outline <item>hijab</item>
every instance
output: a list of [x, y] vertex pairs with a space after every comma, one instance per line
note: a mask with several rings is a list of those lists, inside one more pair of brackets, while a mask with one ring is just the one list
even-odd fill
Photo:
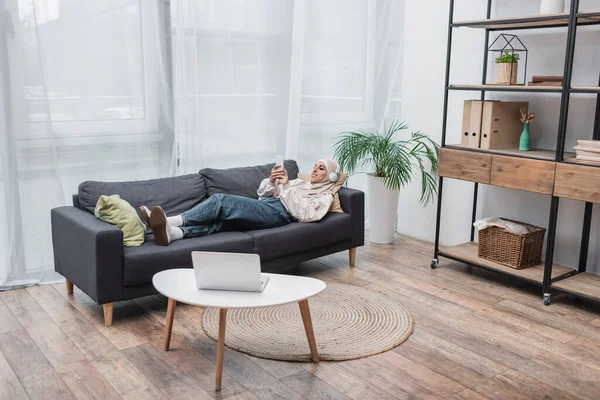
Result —
[[327, 170], [327, 174], [322, 181], [314, 184], [309, 181], [304, 185], [297, 187], [299, 193], [301, 197], [308, 198], [317, 198], [323, 196], [327, 194], [331, 194], [335, 185], [336, 181], [332, 182], [329, 178], [329, 174], [336, 172], [338, 168], [338, 165], [336, 161], [331, 159], [322, 159], [317, 162], [323, 163]]
[[327, 176], [325, 179], [329, 180], [329, 174], [334, 173], [339, 173], [338, 168], [339, 168], [338, 164], [335, 160], [331, 159], [321, 159], [317, 162], [320, 162], [324, 164], [327, 170]]

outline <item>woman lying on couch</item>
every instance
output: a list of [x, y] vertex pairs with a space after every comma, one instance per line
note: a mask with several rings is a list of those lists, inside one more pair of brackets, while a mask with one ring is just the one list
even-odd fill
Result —
[[239, 196], [224, 194], [216, 194], [189, 210], [179, 215], [167, 217], [163, 209], [158, 206], [150, 210], [143, 205], [140, 209], [143, 218], [153, 231], [156, 245], [169, 245], [172, 241], [184, 238], [204, 236], [218, 232], [225, 227], [242, 231], [248, 230], [274, 228], [288, 224], [293, 221], [306, 222], [320, 221], [329, 210], [333, 200], [332, 190], [338, 178], [339, 168], [337, 163], [330, 159], [322, 159], [315, 164], [308, 182], [298, 179], [289, 181], [287, 171], [281, 166], [276, 166], [272, 169], [270, 177], [263, 180], [258, 189], [259, 200]]

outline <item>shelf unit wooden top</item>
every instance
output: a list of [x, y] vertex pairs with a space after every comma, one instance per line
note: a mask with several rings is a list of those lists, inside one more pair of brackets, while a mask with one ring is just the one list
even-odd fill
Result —
[[[451, 25], [455, 27], [466, 27], [484, 29], [516, 29], [539, 28], [562, 27], [568, 26], [569, 20], [569, 14], [563, 13], [561, 14], [537, 15], [501, 18], [461, 21], [456, 21]], [[582, 12], [578, 14], [577, 19], [578, 24], [583, 25], [600, 24], [600, 12], [596, 11], [590, 11], [588, 12]]]
[[[474, 242], [469, 242], [458, 245], [447, 247], [440, 247], [440, 252], [442, 256], [446, 255], [460, 259], [467, 263], [471, 263], [480, 266], [524, 279], [541, 284], [543, 282], [544, 270], [544, 265], [542, 264], [519, 270], [478, 257], [478, 244]], [[552, 279], [565, 275], [573, 271], [573, 269], [563, 266], [557, 264], [553, 264], [552, 275]]]
[[[552, 150], [538, 149], [533, 149], [529, 151], [521, 151], [518, 149], [489, 149], [473, 148], [458, 144], [445, 145], [446, 148], [491, 154], [503, 155], [517, 157], [550, 161], [554, 161], [555, 159], [556, 152]], [[575, 157], [575, 153], [565, 152], [564, 157], [569, 159]]]
[[574, 86], [572, 87], [571, 87], [570, 91], [574, 93], [600, 93], [600, 87], [598, 86]]
[[[467, 91], [471, 90], [502, 91], [525, 92], [536, 92], [559, 93], [563, 90], [562, 86], [538, 86], [516, 85], [486, 84], [484, 85], [478, 84], [451, 84], [447, 89], [454, 90], [463, 90]], [[573, 93], [600, 93], [600, 86], [574, 86], [569, 89]]]
[[553, 283], [552, 286], [572, 293], [597, 300], [600, 299], [600, 276], [591, 273], [583, 272], [563, 280]]
[[450, 90], [475, 90], [498, 91], [505, 91], [528, 92], [552, 92], [559, 93], [563, 90], [561, 86], [536, 86], [514, 85], [484, 84], [486, 85], [476, 84], [453, 84], [448, 86]]

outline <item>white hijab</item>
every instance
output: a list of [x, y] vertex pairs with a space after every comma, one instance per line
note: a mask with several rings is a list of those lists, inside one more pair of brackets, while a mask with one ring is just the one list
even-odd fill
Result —
[[331, 159], [322, 159], [317, 162], [319, 163], [323, 163], [327, 170], [327, 173], [324, 179], [320, 182], [314, 184], [309, 181], [306, 185], [301, 186], [297, 188], [299, 193], [301, 197], [308, 198], [317, 198], [323, 196], [327, 194], [331, 194], [337, 180], [332, 182], [329, 177], [330, 174], [337, 171], [338, 165], [336, 161]]

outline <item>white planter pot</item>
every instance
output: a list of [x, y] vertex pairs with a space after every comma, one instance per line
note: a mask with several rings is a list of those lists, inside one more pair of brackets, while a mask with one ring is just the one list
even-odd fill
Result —
[[390, 191], [384, 184], [381, 178], [368, 174], [367, 179], [368, 200], [369, 238], [371, 242], [384, 244], [389, 243], [393, 243], [395, 235], [395, 230], [399, 198], [399, 191]]
[[565, 0], [542, 0], [540, 8], [540, 14], [560, 14], [564, 12], [565, 8]]

